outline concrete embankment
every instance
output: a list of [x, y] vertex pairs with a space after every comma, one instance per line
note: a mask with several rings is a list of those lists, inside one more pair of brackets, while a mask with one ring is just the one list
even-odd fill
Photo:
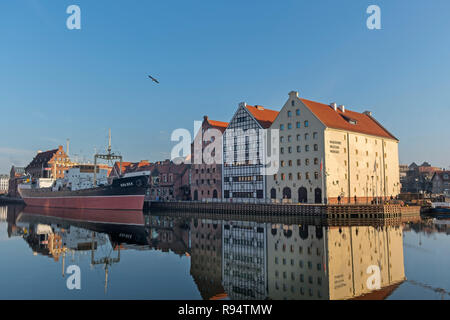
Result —
[[246, 203], [204, 202], [150, 202], [145, 205], [151, 210], [166, 211], [188, 212], [214, 214], [262, 215], [275, 216], [298, 216], [328, 218], [339, 218], [352, 219], [356, 218], [373, 219], [401, 218], [408, 217], [412, 218], [420, 216], [420, 206], [405, 207], [400, 205], [333, 205], [311, 204], [266, 204]]

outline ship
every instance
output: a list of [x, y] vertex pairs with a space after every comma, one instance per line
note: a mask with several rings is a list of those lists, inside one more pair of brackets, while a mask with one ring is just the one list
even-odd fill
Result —
[[[61, 185], [58, 181], [49, 187], [39, 187], [39, 184], [35, 183], [20, 185], [18, 189], [21, 196], [27, 206], [58, 208], [86, 209], [121, 210], [142, 210], [146, 193], [148, 186], [148, 177], [143, 171], [142, 175], [128, 177], [126, 176], [114, 179], [110, 184], [102, 185], [79, 189], [72, 183]], [[77, 168], [72, 168], [68, 170], [69, 172], [75, 169], [87, 170], [81, 165]]]
[[[94, 160], [94, 164], [84, 164], [74, 165], [64, 172], [64, 178], [55, 180], [50, 178], [30, 179], [29, 183], [19, 185], [18, 190], [20, 195], [27, 206], [54, 208], [85, 209], [112, 210], [142, 210], [146, 193], [147, 192], [150, 173], [149, 171], [145, 171], [122, 174], [122, 156], [111, 152], [111, 134], [109, 134], [108, 154], [95, 154]], [[108, 161], [120, 160], [119, 171], [119, 175], [111, 181], [108, 177], [108, 170], [97, 164], [97, 159], [110, 160]]]

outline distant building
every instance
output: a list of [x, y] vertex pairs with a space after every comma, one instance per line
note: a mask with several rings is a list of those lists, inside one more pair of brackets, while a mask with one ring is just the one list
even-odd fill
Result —
[[191, 170], [191, 164], [176, 164], [169, 160], [168, 160], [151, 163], [147, 161], [133, 162], [122, 162], [122, 166], [121, 171], [119, 162], [115, 163], [109, 175], [109, 180], [119, 176], [119, 172], [123, 173], [121, 174], [143, 171], [150, 171], [149, 186], [146, 199], [156, 201], [191, 200], [190, 186], [191, 182], [190, 176]]
[[64, 177], [64, 171], [73, 166], [75, 164], [70, 161], [69, 156], [65, 152], [62, 146], [60, 146], [56, 149], [50, 150], [49, 151], [39, 152], [25, 169], [28, 174], [30, 174], [32, 179], [47, 178], [56, 179], [60, 179]]
[[450, 171], [438, 171], [436, 172], [435, 172], [431, 180], [432, 189], [432, 193], [435, 194], [449, 195], [450, 193]]
[[143, 160], [139, 162], [122, 162], [121, 166], [120, 167], [120, 162], [115, 162], [114, 166], [111, 169], [109, 175], [109, 179], [111, 180], [115, 178], [117, 178], [122, 174], [128, 173], [131, 172], [142, 171], [142, 168], [147, 167], [150, 165], [149, 161], [145, 160]]
[[409, 165], [408, 169], [406, 172], [406, 177], [404, 177], [402, 185], [402, 193], [432, 193], [432, 185], [431, 180], [435, 172], [443, 171], [438, 167], [431, 166], [428, 162], [424, 162], [423, 164], [419, 165], [413, 162], [413, 163]]
[[4, 175], [0, 175], [0, 194], [6, 194], [8, 193], [9, 185], [9, 177], [10, 176], [2, 174]]
[[[205, 115], [202, 125], [193, 142], [191, 148], [192, 177], [191, 178], [191, 200], [213, 199], [222, 198], [222, 134], [229, 123], [211, 120]], [[204, 153], [208, 153], [212, 159], [202, 157]], [[219, 159], [218, 163], [211, 163], [214, 159]]]
[[176, 164], [170, 160], [167, 160], [149, 164], [144, 170], [150, 170], [151, 174], [150, 179], [150, 187], [148, 193], [148, 199], [151, 200], [162, 201], [185, 200], [191, 200], [191, 196], [190, 187], [191, 183], [190, 174], [191, 173], [189, 164]]
[[224, 133], [223, 140], [223, 181], [222, 185], [223, 191], [223, 198], [228, 199], [266, 199], [266, 163], [265, 164], [266, 145], [261, 136], [262, 130], [269, 128], [278, 115], [278, 111], [271, 110], [258, 105], [251, 106], [242, 101]]
[[24, 167], [20, 167], [12, 166], [10, 173], [9, 181], [8, 196], [16, 198], [20, 196], [17, 188], [19, 184], [21, 184], [26, 177], [25, 169]]
[[399, 172], [400, 184], [402, 185], [402, 189], [401, 189], [403, 192], [403, 186], [405, 185], [407, 176], [407, 172], [409, 171], [409, 166], [404, 164], [400, 164], [399, 167]]

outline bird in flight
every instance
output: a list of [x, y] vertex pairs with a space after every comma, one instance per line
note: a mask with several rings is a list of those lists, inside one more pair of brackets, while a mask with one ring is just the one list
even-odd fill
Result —
[[154, 82], [159, 84], [159, 81], [150, 75], [147, 76]]

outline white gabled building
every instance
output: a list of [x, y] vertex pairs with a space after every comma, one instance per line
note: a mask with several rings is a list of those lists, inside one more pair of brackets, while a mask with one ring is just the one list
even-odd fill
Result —
[[278, 173], [267, 178], [267, 197], [271, 199], [286, 199], [296, 203], [338, 203], [369, 203], [375, 198], [382, 200], [397, 196], [400, 192], [398, 146], [398, 140], [372, 117], [371, 112], [358, 113], [347, 109], [334, 103], [328, 105], [300, 98], [297, 92], [291, 91], [288, 99], [272, 125], [273, 129], [279, 129], [280, 149], [280, 163]]
[[224, 199], [266, 199], [266, 185], [265, 150], [261, 130], [269, 128], [279, 113], [273, 110], [267, 109], [261, 106], [251, 106], [244, 103], [240, 103], [238, 108], [224, 133], [223, 140], [223, 165], [222, 190]]

